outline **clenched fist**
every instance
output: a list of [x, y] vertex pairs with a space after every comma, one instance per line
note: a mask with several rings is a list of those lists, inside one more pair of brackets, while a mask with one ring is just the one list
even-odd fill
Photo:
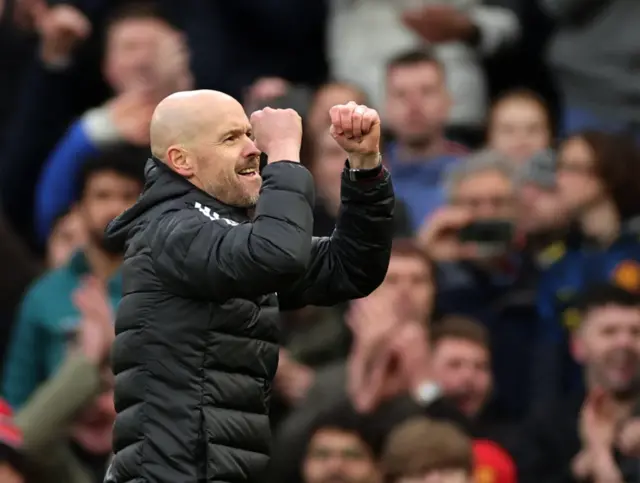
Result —
[[70, 57], [74, 50], [80, 42], [88, 38], [92, 30], [92, 26], [89, 20], [81, 11], [74, 7], [69, 5], [62, 4], [50, 8], [40, 18], [38, 28], [42, 40], [41, 51], [41, 56], [44, 61], [53, 63], [66, 60]]
[[253, 130], [256, 147], [267, 155], [269, 163], [283, 160], [299, 162], [302, 138], [302, 119], [294, 109], [274, 109], [267, 107], [252, 114], [250, 120]]
[[359, 105], [352, 101], [344, 105], [336, 105], [330, 109], [331, 126], [330, 133], [336, 141], [349, 155], [349, 160], [351, 167], [361, 169], [368, 169], [376, 167], [379, 163], [380, 139], [381, 135], [380, 118], [376, 110], [367, 107], [363, 105]]

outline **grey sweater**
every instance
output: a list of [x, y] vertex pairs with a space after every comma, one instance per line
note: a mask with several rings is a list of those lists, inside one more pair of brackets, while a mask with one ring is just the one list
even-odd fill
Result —
[[558, 21], [558, 30], [549, 47], [548, 59], [556, 75], [559, 86], [567, 102], [571, 105], [587, 109], [608, 120], [620, 121], [637, 128], [640, 123], [640, 0], [540, 0], [543, 8]]

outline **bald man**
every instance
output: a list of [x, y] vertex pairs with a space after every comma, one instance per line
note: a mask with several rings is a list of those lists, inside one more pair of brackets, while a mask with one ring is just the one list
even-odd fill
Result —
[[[390, 256], [394, 196], [388, 173], [383, 169], [379, 152], [380, 122], [376, 111], [351, 103], [331, 108], [332, 134], [348, 154], [342, 181], [342, 211], [332, 238], [312, 239], [314, 192], [312, 175], [299, 163], [302, 133], [301, 120], [295, 111], [264, 109], [247, 118], [240, 103], [225, 95], [211, 90], [173, 94], [158, 105], [151, 124], [152, 159], [148, 163], [146, 188], [136, 205], [112, 222], [106, 232], [109, 242], [126, 248], [123, 276], [124, 294], [116, 316], [116, 338], [112, 355], [117, 416], [114, 428], [114, 459], [106, 477], [109, 483], [265, 483], [270, 444], [269, 407], [271, 384], [278, 365], [278, 309], [291, 309], [309, 305], [331, 305], [369, 294], [383, 281]], [[260, 172], [260, 152], [268, 155], [268, 165]]]

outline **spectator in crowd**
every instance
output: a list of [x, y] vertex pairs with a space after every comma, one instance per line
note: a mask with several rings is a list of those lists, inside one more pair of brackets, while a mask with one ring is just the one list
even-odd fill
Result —
[[337, 79], [357, 83], [365, 88], [376, 106], [382, 106], [384, 95], [384, 72], [387, 62], [404, 51], [428, 45], [433, 47], [437, 56], [444, 64], [447, 72], [446, 81], [453, 100], [453, 105], [445, 120], [446, 124], [456, 132], [451, 133], [456, 140], [467, 140], [477, 143], [485, 120], [487, 103], [487, 88], [482, 62], [483, 56], [493, 56], [516, 42], [521, 26], [509, 2], [492, 3], [479, 0], [460, 2], [434, 2], [426, 3], [397, 0], [383, 2], [372, 0], [359, 1], [333, 0], [330, 4], [328, 55], [332, 74]]
[[539, 0], [542, 6], [557, 23], [557, 28], [548, 48], [548, 60], [555, 75], [564, 102], [561, 124], [562, 133], [566, 136], [587, 129], [606, 131], [632, 131], [637, 138], [640, 113], [639, 87], [633, 74], [637, 51], [635, 47], [640, 43], [640, 32], [634, 27], [640, 20], [640, 4], [629, 0], [602, 0], [591, 2], [583, 2], [572, 0]]
[[447, 400], [453, 403], [469, 420], [474, 422], [473, 434], [477, 436], [482, 435], [486, 437], [491, 433], [489, 415], [485, 410], [492, 394], [493, 378], [491, 371], [491, 361], [490, 342], [487, 329], [479, 323], [463, 317], [446, 316], [432, 329], [430, 354], [424, 356], [424, 364], [429, 366], [431, 375], [430, 380], [434, 382]]
[[488, 124], [488, 147], [506, 156], [516, 164], [521, 165], [538, 153], [550, 148], [552, 137], [552, 129], [550, 113], [543, 99], [533, 92], [525, 90], [514, 90], [506, 93], [499, 97], [493, 104], [490, 112]]
[[386, 483], [400, 483], [427, 482], [436, 481], [440, 483], [473, 483], [473, 453], [471, 440], [458, 429], [449, 423], [432, 421], [425, 418], [413, 418], [403, 423], [393, 430], [386, 444], [381, 461]]
[[[24, 436], [22, 452], [30, 467], [29, 476], [35, 482], [63, 481], [71, 483], [102, 483], [111, 448], [111, 429], [114, 420], [113, 393], [109, 389], [111, 374], [104, 366], [114, 337], [113, 328], [113, 313], [102, 283], [94, 278], [88, 278], [74, 293], [74, 302], [81, 316], [77, 339], [66, 355], [65, 359], [56, 375], [40, 386], [16, 416], [15, 423], [22, 429]], [[93, 411], [93, 418], [90, 424], [79, 425], [87, 411]]]
[[581, 384], [580, 370], [572, 360], [568, 350], [568, 335], [578, 321], [572, 308], [576, 294], [589, 284], [613, 279], [633, 290], [639, 289], [635, 276], [640, 267], [640, 160], [637, 148], [630, 137], [594, 132], [584, 132], [570, 137], [560, 147], [557, 164], [557, 179], [560, 201], [567, 209], [576, 226], [565, 238], [563, 254], [542, 275], [539, 283], [538, 308], [541, 321], [539, 350], [545, 355], [536, 365], [536, 396], [553, 398], [554, 394], [567, 392]]
[[578, 305], [580, 324], [573, 334], [572, 353], [583, 366], [586, 394], [580, 389], [552, 403], [531, 420], [522, 436], [521, 447], [516, 451], [522, 483], [545, 481], [551, 483], [584, 481], [611, 482], [636, 481], [640, 477], [638, 463], [638, 414], [640, 370], [640, 299], [637, 294], [611, 284], [592, 285], [582, 293]]
[[349, 406], [345, 405], [330, 410], [318, 418], [313, 427], [302, 465], [303, 483], [321, 483], [339, 481], [354, 483], [382, 483], [378, 462], [381, 443], [384, 435], [372, 435], [368, 418], [353, 411]]
[[[481, 322], [487, 327], [491, 339], [492, 367], [496, 385], [496, 401], [503, 416], [517, 420], [525, 415], [531, 398], [529, 373], [533, 363], [531, 343], [537, 331], [537, 317], [535, 305], [536, 270], [521, 246], [515, 232], [518, 210], [513, 166], [507, 159], [487, 150], [471, 157], [456, 170], [452, 170], [448, 182], [448, 205], [436, 212], [425, 226], [421, 237], [423, 246], [430, 258], [436, 262], [438, 287], [436, 305], [439, 313], [455, 313], [471, 317]], [[464, 242], [461, 231], [472, 224], [499, 222], [499, 232], [496, 240], [483, 240], [484, 225], [470, 242]]]
[[122, 285], [119, 272], [123, 254], [107, 251], [103, 246], [103, 233], [107, 224], [135, 202], [142, 189], [144, 160], [124, 149], [104, 153], [83, 166], [79, 181], [80, 191], [78, 209], [88, 233], [88, 240], [83, 250], [77, 252], [65, 266], [47, 273], [32, 286], [24, 298], [10, 348], [6, 367], [3, 388], [4, 396], [12, 407], [19, 409], [39, 385], [55, 373], [67, 348], [70, 335], [77, 329], [78, 313], [72, 302], [72, 294], [83, 278], [90, 274], [107, 284], [110, 301], [116, 306], [122, 294]]
[[396, 195], [408, 205], [412, 228], [417, 229], [432, 212], [444, 202], [444, 195], [441, 184], [446, 170], [456, 163], [461, 155], [467, 152], [462, 146], [447, 140], [445, 136], [445, 127], [450, 105], [450, 99], [445, 83], [445, 73], [443, 65], [428, 51], [412, 51], [401, 54], [389, 62], [387, 74], [386, 122], [395, 140], [385, 148], [385, 161], [393, 173]]
[[186, 49], [179, 34], [157, 12], [150, 4], [134, 4], [127, 5], [112, 15], [107, 28], [104, 73], [115, 95], [105, 104], [88, 111], [73, 124], [52, 152], [43, 167], [36, 193], [36, 208], [35, 219], [39, 237], [43, 242], [49, 236], [53, 222], [57, 216], [69, 209], [76, 194], [75, 175], [87, 159], [110, 146], [127, 145], [146, 147], [149, 142], [149, 125], [152, 113], [158, 101], [175, 91], [189, 89], [191, 82]]

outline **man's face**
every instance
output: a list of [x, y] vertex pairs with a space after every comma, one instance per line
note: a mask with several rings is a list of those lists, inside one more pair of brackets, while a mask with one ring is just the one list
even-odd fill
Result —
[[432, 360], [434, 377], [446, 396], [456, 403], [457, 407], [467, 416], [471, 418], [475, 417], [483, 407], [489, 395], [492, 384], [492, 377], [490, 367], [490, 356], [488, 350], [477, 343], [459, 338], [444, 338], [433, 347]]
[[585, 365], [589, 377], [593, 378], [594, 383], [600, 385], [603, 389], [612, 391], [616, 393], [624, 393], [637, 388], [640, 381], [640, 309], [614, 305], [610, 305], [590, 310], [585, 317], [574, 339], [574, 354], [578, 361]]
[[379, 290], [388, 297], [391, 304], [404, 312], [407, 318], [423, 323], [427, 321], [431, 311], [435, 292], [433, 274], [429, 265], [422, 259], [416, 256], [392, 254], [386, 276]]
[[572, 138], [565, 142], [558, 153], [557, 176], [558, 191], [562, 202], [573, 215], [579, 215], [585, 210], [591, 207], [605, 196], [605, 189], [594, 171], [594, 154], [588, 144], [580, 138]]
[[512, 220], [517, 216], [517, 210], [513, 182], [499, 171], [485, 171], [476, 173], [463, 179], [455, 186], [452, 198], [453, 204], [467, 209], [472, 215], [475, 220], [502, 219]]
[[104, 239], [104, 231], [108, 223], [134, 204], [141, 192], [142, 188], [140, 182], [112, 171], [94, 172], [88, 180], [81, 200], [78, 205], [78, 212], [86, 229], [91, 242], [101, 246]]
[[47, 244], [47, 260], [49, 268], [57, 268], [67, 263], [73, 253], [85, 244], [87, 239], [87, 231], [79, 212], [74, 210], [58, 221], [54, 227]]
[[340, 201], [341, 178], [347, 157], [347, 153], [339, 146], [326, 129], [317, 141], [315, 154], [313, 162], [312, 168], [316, 185], [317, 185], [319, 194], [337, 205]]
[[400, 142], [409, 146], [422, 147], [441, 134], [449, 116], [450, 99], [446, 89], [443, 73], [440, 67], [433, 63], [422, 62], [412, 65], [394, 67], [387, 74], [386, 119], [394, 135]]
[[359, 437], [352, 433], [327, 428], [317, 431], [312, 438], [303, 465], [303, 475], [304, 483], [380, 483], [380, 476], [379, 471], [369, 449]]
[[547, 233], [560, 228], [566, 224], [568, 215], [556, 189], [544, 189], [534, 184], [528, 183], [521, 186], [519, 197], [521, 208], [520, 226], [527, 234], [534, 234]]
[[404, 477], [399, 479], [396, 483], [472, 483], [473, 479], [466, 470], [458, 469], [451, 469], [447, 470], [442, 470], [428, 471], [425, 475], [417, 477]]
[[500, 103], [493, 112], [489, 141], [490, 147], [505, 155], [510, 159], [518, 163], [522, 163], [538, 152], [548, 148], [550, 141], [550, 128], [548, 124], [546, 114], [540, 105], [533, 101], [525, 99], [512, 99]]
[[110, 27], [107, 38], [104, 67], [105, 75], [114, 92], [118, 94], [129, 91], [141, 85], [141, 82], [151, 80], [155, 62], [157, 57], [157, 49], [165, 37], [176, 34], [172, 28], [166, 23], [154, 18], [132, 18], [119, 21]]
[[259, 171], [260, 165], [260, 152], [256, 147], [252, 138], [251, 126], [241, 104], [228, 105], [225, 110], [216, 113], [216, 119], [210, 119], [205, 123], [211, 129], [201, 129], [187, 147], [187, 156], [193, 158], [194, 176], [205, 191], [218, 200], [229, 205], [245, 208], [253, 207], [257, 202], [262, 181]]

